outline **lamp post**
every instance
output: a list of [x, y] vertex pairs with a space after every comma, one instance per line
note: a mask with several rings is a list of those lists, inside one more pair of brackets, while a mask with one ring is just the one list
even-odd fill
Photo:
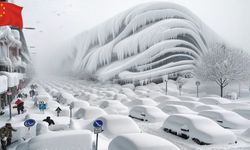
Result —
[[166, 86], [165, 91], [167, 96], [168, 92], [168, 75], [164, 75], [166, 76], [163, 76], [163, 80], [165, 81]]
[[199, 91], [200, 81], [196, 81], [195, 83], [197, 87], [197, 97], [199, 97]]
[[7, 99], [9, 107], [9, 117], [10, 121], [12, 118], [12, 114], [11, 105], [12, 97], [12, 93], [13, 92], [9, 91], [7, 93]]
[[72, 114], [73, 104], [69, 104], [70, 114], [70, 119], [72, 119]]

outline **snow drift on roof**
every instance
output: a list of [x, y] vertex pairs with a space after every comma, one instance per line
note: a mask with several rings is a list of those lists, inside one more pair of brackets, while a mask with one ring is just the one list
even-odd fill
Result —
[[221, 39], [196, 17], [192, 12], [185, 8], [176, 4], [164, 2], [153, 2], [139, 5], [121, 13], [101, 24], [93, 28], [78, 35], [74, 40], [74, 46], [72, 54], [74, 57], [70, 56], [69, 64], [73, 64], [72, 71], [78, 74], [89, 74], [99, 80], [104, 81], [112, 79], [116, 79], [130, 82], [137, 81], [148, 81], [153, 79], [162, 78], [162, 76], [167, 74], [182, 71], [191, 71], [193, 68], [196, 60], [200, 54], [207, 50], [210, 45], [217, 39]]

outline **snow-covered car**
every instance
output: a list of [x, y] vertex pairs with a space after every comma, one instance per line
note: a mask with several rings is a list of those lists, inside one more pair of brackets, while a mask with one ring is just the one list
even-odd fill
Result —
[[154, 135], [149, 134], [145, 133], [134, 133], [130, 134], [126, 134], [115, 137], [110, 143], [108, 149], [109, 150], [180, 150], [178, 147], [169, 141]]
[[205, 104], [199, 102], [193, 101], [167, 101], [163, 103], [158, 105], [157, 107], [162, 108], [166, 105], [169, 104], [180, 105], [185, 106], [192, 110], [193, 110], [197, 107]]
[[226, 110], [207, 110], [199, 113], [199, 115], [204, 116], [213, 120], [223, 127], [225, 128], [236, 129], [248, 128], [250, 125], [250, 121], [244, 118], [238, 114], [234, 112]]
[[232, 144], [237, 143], [237, 141], [236, 137], [233, 132], [227, 129], [225, 129], [221, 127], [212, 120], [205, 117], [196, 115], [188, 114], [176, 114], [169, 116], [164, 123], [162, 127], [163, 130], [168, 133], [175, 134], [173, 135], [179, 136], [185, 139], [191, 139], [198, 144], [202, 145], [217, 144]]
[[82, 108], [89, 107], [89, 103], [86, 101], [79, 100], [71, 102], [71, 107], [72, 105], [74, 109], [77, 108]]
[[139, 120], [143, 121], [154, 122], [160, 122], [165, 120], [168, 116], [167, 114], [162, 111], [162, 110], [158, 108], [153, 106], [139, 105], [137, 106], [132, 107], [129, 113], [129, 117]]
[[237, 113], [243, 117], [249, 120], [250, 120], [250, 108], [236, 108], [238, 109], [233, 109], [233, 111]]
[[22, 143], [17, 146], [16, 150], [75, 150], [79, 149], [84, 150], [88, 150], [92, 149], [93, 141], [92, 133], [88, 130], [70, 130], [72, 131], [67, 131], [53, 132], [36, 136], [32, 138], [27, 142]]
[[161, 108], [162, 111], [170, 115], [173, 114], [196, 114], [198, 113], [194, 111], [185, 106], [180, 105], [168, 104], [167, 105], [163, 105], [165, 106]]
[[189, 96], [180, 96], [178, 97], [180, 100], [187, 101], [198, 101], [198, 98]]
[[199, 112], [207, 110], [215, 110], [219, 109], [220, 111], [220, 109], [225, 110], [221, 107], [216, 105], [199, 105], [201, 106], [197, 106], [194, 110], [198, 112]]
[[114, 137], [122, 134], [135, 133], [140, 133], [141, 131], [137, 124], [136, 124], [134, 120], [127, 116], [119, 115], [105, 115], [100, 117], [99, 116], [98, 120], [102, 120], [103, 122], [103, 130], [102, 134], [109, 138], [113, 138]]
[[176, 97], [168, 95], [162, 95], [160, 96], [156, 96], [152, 97], [153, 100], [159, 103], [163, 103], [167, 101], [179, 101], [181, 100]]
[[86, 120], [91, 119], [95, 119], [101, 116], [106, 114], [106, 112], [100, 108], [92, 106], [84, 108], [80, 108], [74, 113], [74, 117], [77, 119], [81, 119], [82, 118]]
[[152, 106], [156, 106], [157, 104], [155, 101], [150, 98], [137, 98], [133, 100], [128, 103], [128, 106], [145, 105]]
[[250, 128], [248, 128], [248, 129], [244, 131], [241, 135], [242, 138], [246, 141], [250, 142]]
[[105, 100], [101, 102], [100, 101], [99, 107], [103, 109], [105, 111], [110, 114], [123, 114], [127, 115], [129, 111], [128, 107], [123, 104], [119, 101], [113, 100]]
[[227, 99], [219, 97], [203, 97], [199, 99], [199, 102], [201, 102], [205, 104], [213, 105], [217, 105], [231, 103], [231, 101]]

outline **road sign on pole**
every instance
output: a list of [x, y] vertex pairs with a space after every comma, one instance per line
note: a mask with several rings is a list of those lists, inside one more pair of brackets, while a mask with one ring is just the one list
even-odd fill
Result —
[[60, 107], [56, 107], [58, 108], [55, 110], [57, 112], [57, 116], [58, 118], [61, 111], [62, 111]]
[[24, 122], [24, 126], [28, 128], [29, 131], [30, 129], [30, 127], [34, 126], [36, 122], [34, 119], [29, 119]]
[[102, 132], [103, 132], [102, 125], [103, 127], [103, 121], [101, 120], [95, 120], [93, 124], [94, 130], [94, 134], [96, 134], [96, 150], [98, 149], [98, 134]]
[[103, 126], [103, 121], [101, 120], [95, 120], [93, 124], [94, 128], [99, 128]]

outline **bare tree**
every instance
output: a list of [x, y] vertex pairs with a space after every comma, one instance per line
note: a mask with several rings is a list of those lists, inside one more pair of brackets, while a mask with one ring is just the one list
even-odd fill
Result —
[[221, 98], [222, 96], [223, 98], [223, 88], [227, 86], [230, 82], [237, 80], [245, 80], [249, 78], [250, 72], [249, 68], [250, 64], [250, 59], [249, 55], [245, 52], [244, 51], [230, 48], [228, 48], [224, 45], [220, 44], [216, 44], [215, 46], [210, 49], [206, 52], [203, 53], [200, 58], [196, 64], [196, 68], [194, 70], [196, 77], [202, 80], [209, 81], [215, 81], [220, 87]]

